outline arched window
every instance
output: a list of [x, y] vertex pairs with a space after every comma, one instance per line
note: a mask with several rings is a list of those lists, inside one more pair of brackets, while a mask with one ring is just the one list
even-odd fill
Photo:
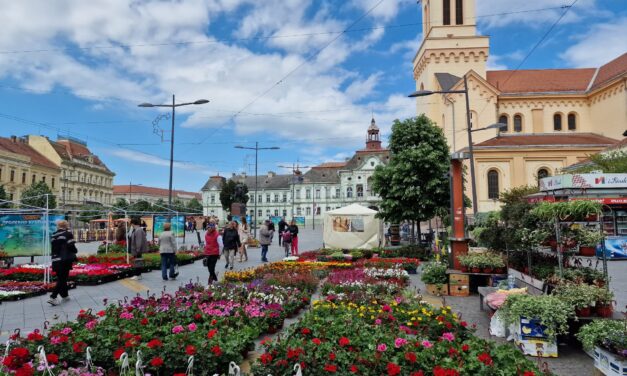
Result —
[[556, 113], [553, 118], [554, 128], [555, 131], [561, 131], [562, 129], [562, 115], [558, 113]]
[[568, 122], [568, 130], [576, 130], [577, 126], [577, 117], [575, 113], [569, 113], [568, 116], [567, 120]]
[[499, 123], [506, 125], [499, 130], [502, 132], [507, 132], [509, 129], [508, 116], [503, 114], [499, 118]]
[[522, 116], [518, 114], [514, 116], [513, 121], [513, 130], [516, 132], [522, 132]]
[[540, 180], [549, 176], [551, 176], [550, 175], [549, 171], [545, 168], [540, 168], [537, 173], [538, 185], [539, 187], [540, 181]]
[[457, 25], [461, 25], [464, 23], [463, 20], [463, 0], [456, 0], [456, 23]]
[[346, 197], [348, 198], [352, 198], [353, 196], [353, 188], [351, 187], [347, 187], [346, 192]]
[[488, 198], [491, 199], [498, 199], [499, 197], [499, 175], [498, 171], [493, 169], [494, 170], [489, 170], [487, 174], [488, 190]]
[[450, 14], [450, 0], [443, 0], [443, 25], [450, 25], [451, 21]]

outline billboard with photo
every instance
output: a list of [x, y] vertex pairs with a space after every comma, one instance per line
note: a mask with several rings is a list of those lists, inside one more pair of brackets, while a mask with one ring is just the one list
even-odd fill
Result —
[[185, 230], [185, 216], [173, 216], [169, 217], [165, 216], [154, 216], [153, 227], [153, 233], [155, 238], [159, 237], [163, 230], [163, 224], [167, 222], [171, 222], [171, 230], [175, 237], [183, 237]]
[[303, 216], [297, 216], [293, 218], [297, 226], [305, 226], [305, 217]]
[[[0, 215], [0, 251], [5, 252], [10, 256], [38, 256], [43, 255], [44, 241], [49, 241], [49, 239], [44, 239], [45, 222], [42, 215], [36, 214], [20, 215], [22, 214], [12, 214], [8, 215]], [[49, 215], [49, 230], [51, 235], [56, 229], [55, 221], [64, 219], [64, 215]]]

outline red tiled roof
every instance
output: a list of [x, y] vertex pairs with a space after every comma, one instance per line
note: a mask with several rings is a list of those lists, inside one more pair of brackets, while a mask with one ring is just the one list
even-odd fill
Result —
[[0, 138], [0, 149], [17, 154], [28, 156], [33, 164], [49, 168], [58, 170], [60, 168], [58, 166], [38, 152], [26, 143], [18, 139], [14, 141], [8, 138]]
[[627, 148], [627, 137], [625, 138], [624, 138], [620, 141], [610, 146], [603, 151], [605, 151], [616, 150], [624, 148]]
[[522, 70], [514, 71], [510, 70], [490, 71], [486, 71], [486, 78], [489, 83], [503, 93], [520, 93], [543, 92], [585, 92], [596, 70], [595, 68], [583, 68], [579, 69], [553, 69], [531, 70]]
[[85, 146], [76, 142], [71, 141], [66, 139], [61, 139], [54, 142], [50, 142], [60, 156], [64, 159], [68, 160], [72, 158], [76, 158], [86, 160], [91, 156], [93, 164], [104, 168], [108, 171], [110, 171], [100, 158], [92, 154], [90, 150]]
[[[143, 194], [157, 196], [168, 197], [168, 189], [154, 187], [150, 187], [141, 185], [113, 185], [113, 195], [134, 194]], [[173, 196], [184, 195], [191, 195], [199, 200], [203, 199], [200, 193], [177, 190], [173, 190]]]
[[319, 165], [311, 167], [313, 168], [337, 168], [344, 167], [346, 164], [346, 162], [326, 162]]
[[600, 86], [604, 83], [627, 72], [627, 53], [624, 54], [615, 59], [600, 67], [596, 77], [592, 86], [592, 89], [596, 88]]
[[91, 155], [91, 153], [87, 147], [71, 141], [66, 139], [62, 139], [57, 141], [57, 143], [58, 143], [65, 146], [69, 153], [73, 156], [81, 156], [85, 157]]
[[571, 134], [532, 134], [510, 135], [503, 135], [489, 139], [483, 142], [474, 145], [474, 147], [502, 147], [525, 146], [583, 146], [590, 145], [604, 147], [612, 145], [618, 142], [617, 140], [593, 133], [573, 133]]

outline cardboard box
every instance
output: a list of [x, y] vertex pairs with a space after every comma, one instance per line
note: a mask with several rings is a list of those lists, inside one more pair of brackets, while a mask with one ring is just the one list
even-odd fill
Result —
[[610, 376], [622, 376], [627, 375], [627, 359], [620, 357], [609, 352], [599, 347], [595, 347], [594, 352], [594, 362], [595, 368], [601, 372], [605, 375]]
[[539, 322], [538, 320], [521, 317], [520, 322], [513, 334], [515, 345], [526, 355], [541, 357], [558, 357], [558, 350], [556, 340], [548, 338], [545, 333], [546, 327]]
[[469, 285], [469, 275], [463, 274], [449, 274], [449, 285]]
[[465, 296], [470, 296], [470, 292], [469, 285], [450, 285], [450, 292], [449, 290], [450, 296], [466, 297]]
[[440, 286], [439, 285], [431, 284], [426, 284], [426, 289], [429, 294], [436, 296], [440, 296], [449, 295], [449, 290], [448, 285], [444, 284]]

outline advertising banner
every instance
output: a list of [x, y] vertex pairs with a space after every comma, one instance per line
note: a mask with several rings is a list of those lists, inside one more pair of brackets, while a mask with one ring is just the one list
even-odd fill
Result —
[[270, 219], [274, 224], [276, 229], [278, 229], [278, 225], [281, 220], [282, 217], [280, 216], [271, 216]]
[[295, 218], [294, 216], [294, 220], [296, 224], [296, 225], [301, 226], [305, 226], [305, 217], [303, 216], [296, 216]]
[[600, 173], [596, 174], [567, 174], [548, 177], [540, 179], [540, 191], [546, 191], [573, 188], [627, 188], [627, 174], [619, 173]]
[[174, 216], [170, 217], [162, 216], [154, 216], [153, 229], [153, 233], [155, 238], [159, 237], [163, 230], [163, 224], [167, 222], [171, 222], [171, 230], [175, 237], [183, 237], [185, 230], [185, 216]]
[[[43, 215], [23, 215], [15, 214], [13, 215], [4, 215], [0, 216], [0, 251], [5, 252], [10, 256], [39, 256], [43, 254], [44, 241], [49, 241], [49, 239], [44, 239], [44, 222]], [[56, 229], [55, 221], [64, 219], [64, 215], [49, 215], [49, 230], [51, 235]]]
[[[613, 236], [605, 239], [605, 246], [606, 254], [608, 259], [620, 259], [627, 258], [627, 237], [623, 236]], [[600, 245], [596, 248], [596, 256], [599, 258], [603, 258], [602, 249]]]

